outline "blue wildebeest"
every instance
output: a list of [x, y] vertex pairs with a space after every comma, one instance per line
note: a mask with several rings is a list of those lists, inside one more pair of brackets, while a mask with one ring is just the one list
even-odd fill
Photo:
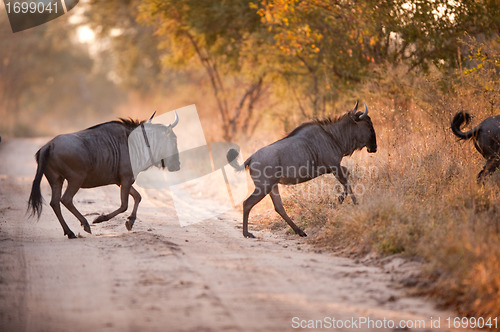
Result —
[[[64, 220], [61, 212], [60, 201], [78, 219], [86, 232], [91, 233], [90, 227], [86, 219], [76, 208], [73, 203], [73, 197], [80, 188], [91, 188], [113, 184], [120, 186], [121, 206], [111, 213], [98, 216], [93, 222], [97, 223], [109, 220], [118, 214], [126, 211], [128, 207], [128, 196], [131, 195], [134, 199], [133, 211], [125, 224], [128, 230], [132, 229], [136, 216], [138, 205], [141, 200], [141, 196], [132, 185], [137, 174], [152, 166], [166, 166], [169, 171], [178, 171], [180, 167], [176, 136], [173, 130], [179, 120], [177, 112], [173, 123], [168, 126], [150, 123], [154, 115], [147, 122], [128, 119], [122, 119], [100, 124], [78, 132], [57, 136], [37, 151], [35, 157], [38, 165], [27, 207], [32, 209], [32, 215], [36, 214], [40, 217], [42, 210], [42, 200], [40, 185], [43, 174], [47, 179], [52, 191], [52, 195], [50, 203], [66, 235], [70, 238], [76, 237]], [[146, 152], [137, 154], [129, 146], [129, 136], [132, 132], [142, 134]], [[67, 188], [61, 197], [64, 179], [67, 181]]]
[[469, 124], [471, 118], [470, 114], [463, 112], [458, 112], [453, 119], [451, 125], [452, 132], [458, 137], [463, 140], [472, 139], [476, 148], [486, 160], [486, 164], [477, 176], [478, 183], [487, 175], [493, 172], [500, 167], [500, 115], [489, 117], [474, 128], [466, 132], [462, 132], [460, 128], [465, 121], [465, 124]]
[[292, 185], [307, 181], [327, 173], [333, 173], [342, 185], [344, 189], [339, 198], [341, 204], [348, 193], [356, 205], [356, 198], [353, 194], [349, 183], [347, 169], [340, 164], [343, 157], [351, 155], [355, 150], [359, 150], [366, 146], [368, 152], [374, 153], [377, 149], [376, 135], [365, 103], [365, 112], [357, 112], [357, 102], [354, 109], [335, 119], [317, 120], [300, 125], [284, 138], [268, 146], [262, 148], [249, 157], [241, 166], [236, 161], [239, 153], [233, 149], [229, 150], [227, 154], [228, 162], [239, 171], [248, 168], [256, 189], [243, 203], [243, 237], [254, 237], [248, 230], [248, 218], [251, 209], [269, 193], [276, 211], [299, 236], [307, 236], [291, 219], [286, 213], [279, 193], [278, 184]]

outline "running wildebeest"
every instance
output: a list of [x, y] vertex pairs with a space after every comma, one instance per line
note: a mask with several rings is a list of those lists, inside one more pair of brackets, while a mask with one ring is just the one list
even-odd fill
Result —
[[[57, 136], [37, 151], [35, 157], [38, 165], [27, 207], [32, 209], [32, 215], [37, 214], [40, 219], [42, 208], [42, 198], [40, 188], [41, 179], [44, 174], [51, 186], [52, 194], [50, 203], [66, 235], [70, 238], [76, 238], [75, 234], [69, 228], [62, 216], [60, 202], [78, 219], [86, 232], [91, 233], [90, 227], [86, 219], [76, 208], [73, 203], [73, 197], [80, 188], [91, 188], [113, 184], [120, 186], [121, 206], [116, 210], [108, 214], [98, 216], [92, 223], [98, 223], [109, 220], [118, 214], [126, 211], [128, 207], [128, 194], [134, 198], [134, 209], [125, 224], [128, 230], [132, 229], [136, 216], [137, 209], [141, 199], [140, 195], [132, 185], [135, 181], [136, 175], [152, 166], [166, 166], [170, 172], [180, 170], [179, 156], [176, 136], [173, 130], [180, 118], [175, 112], [175, 121], [170, 125], [155, 124], [151, 123], [154, 113], [148, 121], [138, 121], [130, 119], [125, 119], [103, 123], [78, 132]], [[141, 136], [142, 154], [136, 143], [134, 147], [129, 146], [129, 136], [133, 133]], [[63, 181], [67, 180], [67, 187], [61, 198]]]
[[465, 121], [466, 126], [470, 122], [471, 118], [470, 114], [463, 112], [458, 112], [454, 117], [451, 124], [451, 128], [453, 133], [462, 140], [472, 139], [476, 148], [486, 160], [485, 166], [483, 168], [479, 173], [477, 177], [478, 182], [484, 179], [485, 176], [493, 172], [500, 167], [500, 115], [489, 117], [474, 128], [466, 132], [462, 132], [460, 128]]
[[237, 170], [248, 168], [256, 189], [243, 203], [243, 237], [255, 238], [248, 230], [248, 218], [251, 209], [269, 193], [276, 211], [299, 236], [307, 236], [291, 219], [286, 213], [279, 193], [278, 184], [292, 185], [304, 182], [326, 173], [333, 173], [344, 188], [339, 198], [341, 204], [348, 193], [356, 205], [357, 200], [353, 194], [348, 179], [347, 169], [340, 164], [343, 157], [351, 155], [355, 150], [359, 150], [366, 146], [368, 152], [373, 153], [377, 151], [376, 135], [365, 103], [365, 112], [357, 112], [357, 102], [354, 109], [335, 119], [317, 120], [300, 125], [284, 138], [262, 148], [249, 157], [241, 166], [236, 161], [239, 153], [233, 149], [229, 150], [227, 154], [228, 162]]

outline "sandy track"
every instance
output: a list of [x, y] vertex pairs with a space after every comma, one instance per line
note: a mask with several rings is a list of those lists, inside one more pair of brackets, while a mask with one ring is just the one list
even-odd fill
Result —
[[[1, 142], [0, 150], [0, 331], [87, 331], [91, 330], [118, 331], [292, 331], [292, 317], [308, 320], [320, 320], [326, 317], [345, 319], [368, 317], [372, 319], [427, 320], [427, 328], [411, 330], [430, 330], [428, 318], [449, 315], [435, 310], [430, 302], [408, 297], [391, 282], [391, 274], [380, 268], [357, 264], [348, 259], [315, 252], [300, 238], [286, 239], [282, 234], [254, 230], [258, 240], [245, 239], [241, 236], [240, 215], [237, 211], [192, 226], [180, 227], [176, 219], [172, 201], [149, 193], [139, 207], [138, 219], [132, 232], [127, 232], [124, 223], [128, 214], [123, 214], [105, 223], [92, 226], [93, 236], [83, 232], [77, 220], [66, 211], [65, 215], [70, 228], [84, 237], [74, 240], [67, 240], [54, 214], [47, 204], [38, 223], [25, 215], [26, 205], [35, 170], [34, 153], [47, 140], [41, 139], [18, 139]], [[76, 205], [91, 222], [95, 213], [109, 212], [119, 205], [118, 187], [80, 190], [76, 197]], [[42, 193], [46, 201], [51, 200], [48, 185], [44, 179], [42, 183]]]

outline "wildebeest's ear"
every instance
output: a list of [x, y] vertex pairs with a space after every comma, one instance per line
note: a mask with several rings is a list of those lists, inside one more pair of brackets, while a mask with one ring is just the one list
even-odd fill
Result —
[[351, 110], [353, 111], [349, 111], [348, 114], [349, 118], [354, 122], [357, 122], [358, 116], [358, 114], [356, 114], [356, 110]]
[[148, 122], [151, 122], [156, 113], [156, 111], [154, 111], [154, 112], [150, 118], [149, 118]]
[[359, 115], [357, 114], [357, 110], [359, 101], [357, 100], [355, 105], [354, 108], [350, 111], [348, 113], [349, 116], [352, 121], [357, 122], [359, 119]]

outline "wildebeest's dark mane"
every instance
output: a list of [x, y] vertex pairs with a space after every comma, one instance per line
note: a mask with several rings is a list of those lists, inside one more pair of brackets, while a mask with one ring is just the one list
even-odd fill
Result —
[[124, 118], [118, 118], [120, 119], [99, 124], [98, 124], [88, 128], [86, 129], [94, 129], [101, 126], [108, 124], [114, 123], [115, 124], [119, 124], [131, 130], [132, 130], [139, 126], [140, 124], [145, 122], [144, 120], [140, 121], [141, 120], [135, 120], [131, 118], [126, 119]]
[[329, 117], [321, 119], [315, 119], [311, 121], [303, 123], [297, 127], [287, 135], [283, 138], [288, 138], [293, 136], [295, 135], [303, 129], [310, 126], [317, 125], [323, 126], [333, 124], [339, 122], [342, 118], [346, 116], [346, 114], [335, 117]]
[[117, 122], [119, 122], [128, 128], [133, 129], [134, 129], [140, 125], [140, 124], [145, 122], [144, 120], [140, 121], [135, 119], [135, 120], [131, 118], [126, 119], [124, 118], [119, 118], [120, 121]]
[[313, 123], [315, 123], [322, 126], [327, 125], [329, 125], [335, 123], [339, 121], [347, 115], [345, 114], [335, 117], [329, 117], [322, 119], [315, 119], [314, 118]]

